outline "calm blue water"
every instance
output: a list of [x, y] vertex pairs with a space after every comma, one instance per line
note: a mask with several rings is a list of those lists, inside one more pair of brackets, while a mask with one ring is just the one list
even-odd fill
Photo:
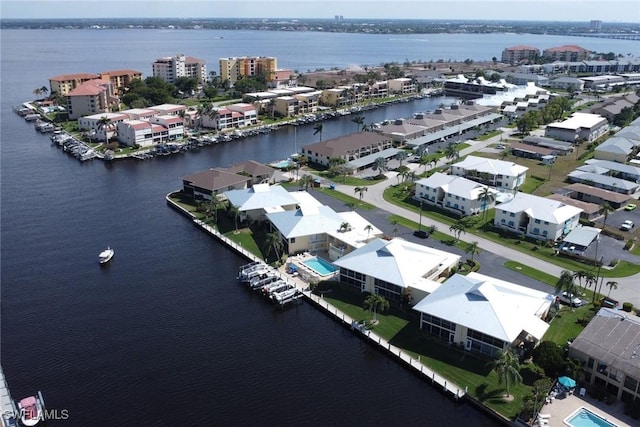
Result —
[[337, 268], [327, 261], [321, 258], [315, 257], [301, 262], [315, 271], [321, 276], [325, 276], [335, 272]]
[[[285, 158], [306, 143], [318, 141], [310, 125], [159, 159], [105, 163], [98, 161], [81, 163], [64, 153], [12, 112], [12, 107], [33, 96], [33, 90], [49, 83], [47, 78], [62, 74], [130, 68], [148, 73], [156, 57], [183, 53], [204, 59], [214, 66], [221, 56], [274, 55], [283, 67], [310, 69], [348, 64], [368, 64], [434, 56], [482, 58], [497, 56], [496, 48], [527, 42], [544, 47], [560, 43], [552, 38], [533, 43], [524, 36], [431, 36], [424, 38], [297, 33], [227, 32], [221, 40], [219, 32], [179, 31], [18, 31], [2, 31], [0, 138], [1, 152], [1, 303], [2, 365], [14, 398], [21, 398], [42, 389], [49, 408], [69, 410], [70, 420], [48, 426], [126, 425], [145, 426], [208, 425], [439, 425], [492, 426], [496, 423], [469, 405], [457, 405], [305, 303], [280, 312], [236, 283], [237, 267], [245, 262], [165, 205], [165, 195], [181, 187], [181, 177], [212, 167], [229, 165], [248, 158], [267, 163]], [[366, 112], [366, 122], [409, 116], [416, 111], [434, 110], [445, 99], [433, 99]], [[349, 118], [324, 123], [323, 139], [356, 131]], [[104, 268], [99, 268], [96, 257], [107, 244], [116, 250], [115, 258]], [[629, 43], [589, 39], [589, 43], [611, 43], [607, 51], [632, 51]], [[573, 38], [562, 42], [581, 44]]]

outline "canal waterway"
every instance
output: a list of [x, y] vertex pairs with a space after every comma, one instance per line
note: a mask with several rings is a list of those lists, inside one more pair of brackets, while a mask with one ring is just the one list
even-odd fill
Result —
[[[210, 48], [207, 60], [229, 55], [281, 55], [282, 64], [295, 58], [297, 53], [267, 52], [267, 46], [293, 45], [296, 35], [281, 33], [266, 36], [259, 32], [222, 56], [197, 32], [167, 34], [163, 31], [2, 31], [0, 139], [1, 157], [1, 303], [2, 365], [14, 399], [42, 390], [49, 408], [68, 409], [70, 419], [51, 426], [124, 425], [148, 426], [181, 425], [439, 425], [494, 426], [495, 422], [469, 405], [458, 405], [305, 303], [280, 312], [237, 285], [235, 275], [243, 260], [168, 207], [164, 195], [181, 187], [181, 177], [210, 167], [225, 166], [247, 159], [268, 162], [284, 158], [304, 144], [319, 140], [308, 125], [169, 156], [145, 160], [78, 162], [12, 112], [12, 107], [32, 97], [33, 89], [47, 84], [47, 79], [55, 75], [127, 68], [147, 70], [155, 57], [183, 53], [199, 57]], [[367, 123], [429, 111], [448, 99], [426, 99], [365, 112]], [[356, 131], [349, 116], [324, 123], [323, 140]], [[96, 255], [108, 245], [116, 249], [110, 265], [100, 269]], [[361, 41], [344, 35], [339, 39], [346, 45]], [[415, 57], [410, 50], [394, 53], [403, 57]], [[340, 45], [334, 47], [334, 58], [340, 58]], [[372, 63], [373, 55], [362, 60], [357, 63]], [[318, 47], [314, 56], [327, 55]], [[389, 60], [380, 55], [376, 62]]]

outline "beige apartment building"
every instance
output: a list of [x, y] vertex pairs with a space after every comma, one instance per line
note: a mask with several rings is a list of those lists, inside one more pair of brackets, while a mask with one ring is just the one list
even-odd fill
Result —
[[266, 75], [267, 82], [273, 81], [276, 77], [277, 65], [277, 59], [274, 57], [230, 57], [226, 58], [220, 58], [220, 76], [223, 81], [228, 80], [231, 85], [246, 76], [250, 77], [262, 74]]
[[566, 45], [562, 46], [545, 49], [543, 52], [543, 56], [546, 60], [553, 61], [580, 62], [588, 59], [589, 55], [589, 50], [575, 45]]
[[502, 53], [501, 62], [513, 65], [523, 63], [530, 63], [534, 62], [540, 55], [540, 50], [534, 47], [530, 46], [522, 45], [510, 47], [504, 49]]

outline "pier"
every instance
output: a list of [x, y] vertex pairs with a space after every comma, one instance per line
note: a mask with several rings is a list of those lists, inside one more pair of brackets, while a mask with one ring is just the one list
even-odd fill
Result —
[[[315, 307], [331, 316], [344, 326], [352, 330], [369, 343], [382, 350], [416, 374], [420, 376], [447, 395], [457, 400], [465, 398], [467, 390], [439, 375], [423, 364], [420, 359], [412, 356], [366, 328], [355, 320], [324, 300], [321, 296], [314, 295], [311, 291], [308, 283], [300, 274], [286, 274], [286, 264], [277, 269], [287, 281], [296, 285], [298, 292], [293, 296], [277, 303], [280, 307], [303, 298], [311, 303]], [[264, 261], [221, 234], [216, 229], [193, 217], [190, 212], [175, 204], [167, 196], [167, 200], [171, 206], [193, 220], [194, 224], [227, 245], [239, 254], [251, 262], [264, 262]]]

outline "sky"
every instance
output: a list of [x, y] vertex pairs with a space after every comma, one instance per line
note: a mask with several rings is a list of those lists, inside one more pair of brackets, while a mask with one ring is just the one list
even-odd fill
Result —
[[192, 18], [314, 18], [332, 19], [336, 15], [342, 15], [346, 19], [444, 19], [528, 21], [559, 21], [582, 22], [596, 20], [607, 22], [640, 23], [640, 0], [422, 0], [304, 0], [290, 1], [268, 0], [53, 0], [0, 0], [0, 19], [16, 19], [35, 18], [39, 19], [82, 18], [158, 18], [169, 17]]

